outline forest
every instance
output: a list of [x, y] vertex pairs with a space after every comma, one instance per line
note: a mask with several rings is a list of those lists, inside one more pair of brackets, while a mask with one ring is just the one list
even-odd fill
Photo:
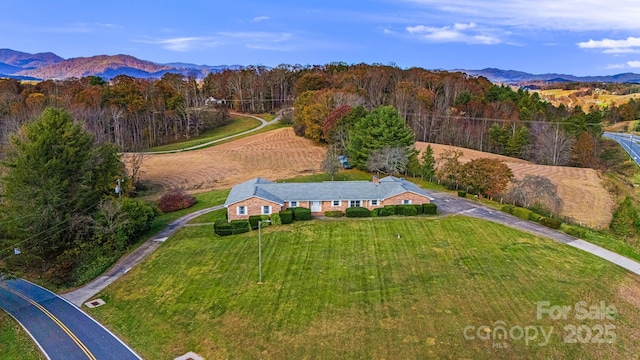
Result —
[[327, 128], [341, 112], [361, 106], [369, 111], [380, 106], [391, 105], [397, 110], [404, 122], [416, 134], [416, 140], [454, 145], [518, 157], [542, 164], [584, 166], [596, 166], [600, 154], [599, 143], [603, 123], [619, 120], [619, 107], [589, 109], [556, 107], [540, 99], [537, 93], [493, 84], [483, 77], [471, 77], [459, 72], [431, 71], [419, 68], [402, 69], [393, 65], [333, 63], [321, 66], [280, 65], [274, 68], [255, 66], [209, 74], [202, 80], [175, 74], [167, 74], [157, 80], [139, 79], [121, 75], [107, 82], [98, 77], [30, 83], [7, 79], [0, 80], [0, 144], [6, 144], [11, 133], [50, 106], [64, 109], [101, 143], [112, 143], [124, 150], [137, 150], [190, 138], [229, 120], [229, 111], [263, 113], [294, 106], [296, 132], [318, 142], [333, 143], [341, 139], [328, 138], [329, 133], [340, 137], [340, 133]]

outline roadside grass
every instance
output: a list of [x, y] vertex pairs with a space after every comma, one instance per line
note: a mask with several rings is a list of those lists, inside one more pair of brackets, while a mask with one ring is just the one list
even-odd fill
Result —
[[201, 134], [200, 135], [189, 140], [169, 144], [155, 147], [148, 149], [149, 152], [158, 151], [165, 151], [178, 150], [184, 148], [195, 146], [229, 136], [244, 132], [257, 127], [261, 124], [261, 122], [251, 117], [232, 115], [233, 120], [229, 124], [218, 127]]
[[[258, 284], [257, 232], [220, 238], [207, 227], [190, 227], [181, 230], [141, 264], [97, 296], [105, 300], [107, 305], [85, 310], [111, 328], [145, 358], [168, 360], [192, 350], [207, 359], [228, 358], [298, 359], [303, 358], [548, 358], [623, 359], [635, 357], [640, 350], [639, 336], [640, 310], [629, 302], [634, 299], [618, 295], [621, 284], [635, 286], [636, 294], [640, 294], [640, 284], [620, 268], [574, 248], [486, 221], [459, 216], [445, 218], [361, 219], [298, 222], [287, 226], [270, 226], [262, 230], [264, 284]], [[579, 301], [598, 306], [601, 301], [616, 306], [618, 313], [614, 320], [577, 320], [573, 311], [566, 320], [536, 319], [538, 301], [549, 301], [551, 305], [573, 305]], [[503, 340], [466, 340], [462, 331], [468, 326], [483, 329], [483, 325], [495, 330], [498, 321], [503, 321], [507, 330], [515, 326], [543, 326], [547, 332], [553, 327], [549, 343], [545, 345], [541, 333], [527, 341], [510, 338]], [[592, 326], [614, 324], [616, 339], [610, 344], [567, 344], [562, 341], [570, 334], [564, 326]]]
[[225, 219], [227, 210], [228, 209], [224, 208], [222, 209], [213, 211], [209, 213], [200, 216], [192, 220], [187, 224], [199, 224], [212, 223], [219, 219]]
[[[214, 206], [223, 204], [228, 196], [230, 189], [222, 189], [220, 190], [215, 190], [192, 195], [197, 199], [196, 204], [189, 208], [173, 212], [160, 214], [155, 218], [147, 235], [143, 236], [145, 240], [151, 236], [161, 231], [173, 221], [181, 217], [196, 211]], [[195, 220], [207, 215], [204, 215], [194, 219]], [[207, 222], [203, 220], [197, 220], [200, 221]]]
[[7, 360], [25, 360], [29, 359], [40, 360], [44, 360], [45, 358], [30, 337], [18, 323], [6, 313], [0, 309], [0, 358]]

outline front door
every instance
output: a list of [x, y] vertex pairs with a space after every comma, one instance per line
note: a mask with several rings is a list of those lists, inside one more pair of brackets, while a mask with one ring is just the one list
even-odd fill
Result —
[[322, 210], [322, 202], [320, 201], [312, 201], [311, 204], [311, 212], [314, 213], [321, 212]]

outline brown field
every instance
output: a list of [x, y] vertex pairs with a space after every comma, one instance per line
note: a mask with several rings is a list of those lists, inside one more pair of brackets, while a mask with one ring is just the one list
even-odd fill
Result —
[[319, 171], [326, 149], [305, 138], [296, 136], [289, 127], [259, 134], [200, 150], [168, 154], [146, 156], [141, 169], [141, 179], [166, 188], [178, 187], [191, 191], [202, 191], [218, 188], [228, 188], [240, 182], [259, 177], [275, 180], [288, 178], [303, 174], [310, 174], [314, 171]]
[[578, 96], [574, 96], [579, 94], [580, 90], [548, 89], [550, 90], [539, 90], [537, 91], [542, 99], [550, 102], [555, 106], [562, 104], [570, 108], [581, 106], [585, 112], [593, 105], [601, 106], [606, 106], [614, 104], [618, 106], [627, 103], [632, 99], [636, 100], [640, 99], [640, 94], [630, 94], [624, 95], [612, 94], [606, 91], [603, 91], [597, 94], [592, 88], [592, 95]]
[[[326, 149], [309, 140], [296, 136], [291, 128], [283, 128], [200, 150], [179, 153], [147, 156], [143, 162], [141, 179], [165, 188], [180, 187], [192, 192], [196, 192], [219, 188], [226, 188], [255, 177], [262, 177], [273, 180], [283, 179], [319, 171]], [[498, 158], [506, 162], [518, 179], [530, 174], [546, 176], [558, 186], [558, 191], [565, 203], [561, 213], [589, 226], [602, 228], [609, 225], [614, 201], [601, 184], [601, 180], [596, 170], [576, 168], [536, 165], [523, 160], [463, 148], [459, 148], [464, 154], [461, 160], [468, 161], [475, 158], [486, 157]], [[432, 144], [436, 155], [451, 146]], [[424, 149], [427, 144], [419, 142], [415, 145], [420, 149]]]
[[[601, 184], [602, 180], [596, 170], [591, 169], [568, 167], [537, 165], [524, 160], [468, 149], [438, 144], [431, 144], [437, 160], [439, 154], [448, 149], [453, 148], [464, 152], [460, 160], [464, 162], [479, 158], [494, 158], [504, 161], [511, 169], [515, 177], [520, 179], [529, 174], [547, 177], [558, 187], [558, 193], [564, 202], [561, 214], [570, 217], [583, 224], [590, 227], [603, 228], [608, 226], [612, 216], [612, 210], [615, 204], [611, 195]], [[422, 151], [429, 144], [417, 141], [416, 147]]]

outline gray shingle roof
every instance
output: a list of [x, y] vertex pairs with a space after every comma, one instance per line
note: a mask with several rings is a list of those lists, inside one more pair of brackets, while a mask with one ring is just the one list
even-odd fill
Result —
[[254, 196], [280, 204], [290, 201], [318, 201], [341, 200], [370, 200], [375, 199], [382, 200], [409, 191], [432, 199], [427, 192], [411, 182], [391, 176], [381, 179], [378, 185], [368, 181], [332, 181], [312, 183], [274, 183], [262, 178], [253, 179], [233, 187], [226, 201], [225, 206], [245, 200]]

